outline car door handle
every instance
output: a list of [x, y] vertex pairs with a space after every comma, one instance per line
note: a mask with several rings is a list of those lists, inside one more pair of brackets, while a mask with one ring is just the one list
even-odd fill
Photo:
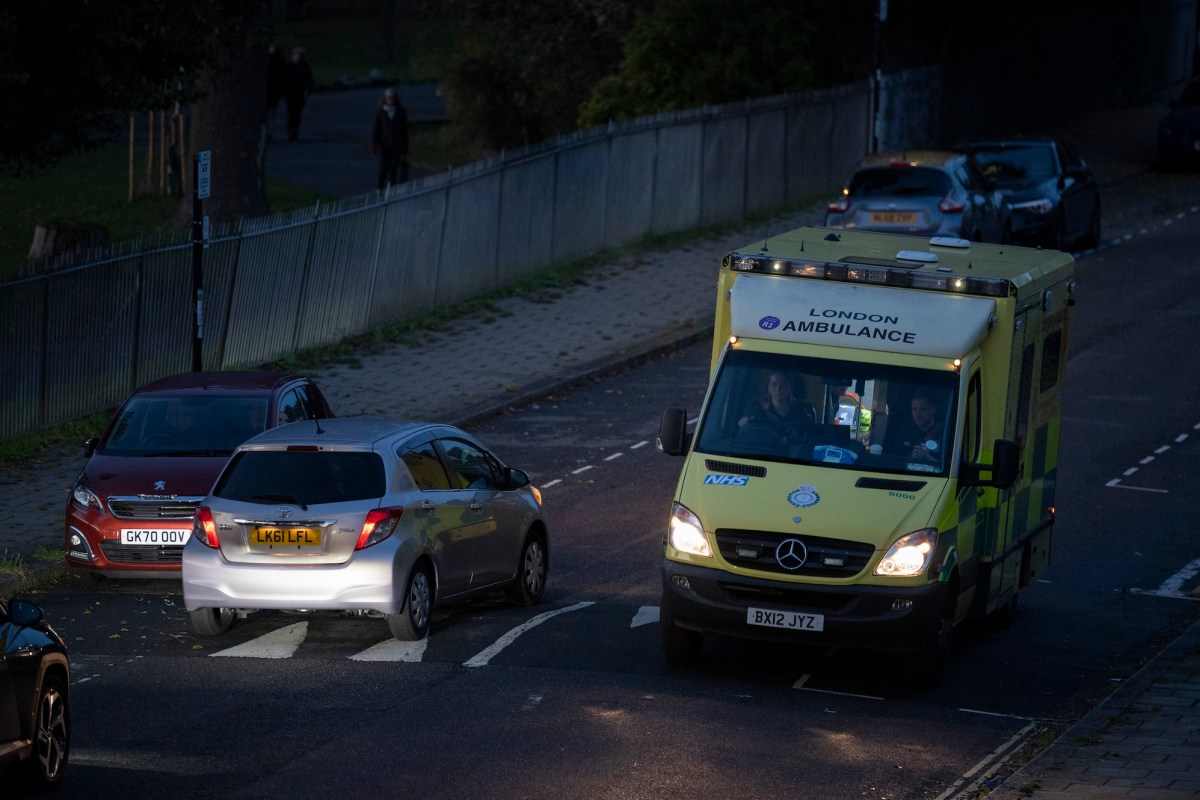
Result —
[[482, 510], [482, 506], [477, 502], [473, 502], [469, 504], [469, 509], [472, 511], [478, 512]]
[[420, 504], [420, 511], [426, 513], [432, 513], [436, 511], [436, 505], [432, 501], [425, 499]]

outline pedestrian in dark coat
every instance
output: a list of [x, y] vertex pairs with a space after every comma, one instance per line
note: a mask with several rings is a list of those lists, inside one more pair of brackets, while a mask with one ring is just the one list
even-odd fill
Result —
[[388, 88], [384, 92], [374, 120], [371, 150], [379, 158], [378, 189], [382, 190], [388, 185], [401, 183], [407, 180], [409, 168], [408, 163], [409, 139], [407, 114], [394, 89]]
[[315, 85], [314, 77], [303, 48], [297, 46], [292, 53], [291, 60], [287, 67], [286, 78], [283, 94], [287, 109], [288, 142], [297, 141], [300, 122], [304, 106]]
[[278, 107], [282, 98], [287, 77], [288, 64], [276, 43], [270, 43], [268, 50], [267, 96], [267, 135], [268, 141], [272, 140], [273, 133]]

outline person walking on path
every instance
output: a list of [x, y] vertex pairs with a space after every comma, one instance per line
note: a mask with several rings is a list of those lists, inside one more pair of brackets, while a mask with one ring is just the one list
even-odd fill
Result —
[[284, 98], [287, 110], [288, 142], [298, 141], [298, 131], [304, 106], [315, 85], [313, 74], [303, 47], [295, 47], [292, 53], [291, 60], [287, 67], [286, 79], [284, 87]]
[[407, 113], [393, 88], [387, 88], [384, 92], [375, 115], [372, 137], [371, 152], [379, 157], [378, 188], [381, 192], [389, 184], [393, 185], [404, 182], [408, 179], [408, 159], [409, 141]]
[[277, 43], [270, 43], [268, 50], [267, 97], [267, 140], [272, 141], [278, 107], [282, 98], [287, 77], [288, 65]]

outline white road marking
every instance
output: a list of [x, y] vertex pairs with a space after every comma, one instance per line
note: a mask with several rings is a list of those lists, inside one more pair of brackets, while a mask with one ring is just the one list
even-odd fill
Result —
[[658, 622], [660, 618], [660, 610], [658, 606], [641, 606], [631, 622], [630, 629], [644, 625]]
[[350, 657], [351, 660], [376, 662], [383, 661], [397, 661], [415, 663], [421, 662], [429, 641], [429, 635], [418, 641], [403, 641], [392, 639], [382, 641], [373, 646]]
[[532, 711], [539, 705], [543, 698], [541, 695], [531, 695], [522, 708], [522, 711]]
[[1126, 489], [1130, 490], [1165, 494], [1170, 492], [1168, 490], [1149, 487], [1129, 486], [1121, 483], [1120, 479], [1111, 479], [1105, 486], [1112, 488]]
[[646, 440], [642, 440], [630, 446], [630, 448], [635, 450], [645, 446], [650, 443]]
[[1170, 450], [1171, 449], [1170, 445], [1163, 445], [1155, 450], [1154, 452], [1156, 455], [1160, 455]]
[[792, 688], [809, 692], [871, 700], [884, 701], [883, 697], [872, 696], [868, 695], [811, 688], [805, 685], [812, 674], [804, 674], [793, 684]]
[[307, 633], [308, 621], [303, 621], [273, 631], [251, 640], [227, 649], [210, 654], [213, 657], [237, 657], [279, 659], [291, 657], [304, 639]]
[[[1007, 741], [975, 765], [969, 770], [949, 788], [934, 800], [945, 800], [953, 796], [975, 796], [974, 789], [996, 772], [1010, 754], [1015, 751], [1021, 743], [1031, 737], [1035, 730], [1039, 729], [1038, 723], [1031, 723], [1015, 734]], [[968, 786], [969, 791], [959, 794], [967, 782], [976, 779]]]
[[553, 617], [562, 614], [579, 610], [595, 604], [591, 601], [582, 601], [571, 606], [540, 614], [504, 634], [491, 645], [464, 663], [468, 667], [479, 667], [486, 666], [490, 660], [517, 639], [520, 635]]
[[1181, 443], [1187, 440], [1190, 434], [1184, 433], [1177, 436], [1174, 441], [1177, 443]]
[[561, 479], [555, 479], [545, 483], [541, 485], [541, 488], [548, 488], [560, 483], [561, 483]]
[[587, 465], [572, 471], [572, 475], [577, 475], [581, 473], [593, 469], [592, 465]]
[[625, 454], [621, 452], [617, 452], [608, 456], [603, 460], [607, 461], [611, 461], [621, 457]]
[[1130, 589], [1131, 593], [1195, 601], [1200, 601], [1200, 596], [1183, 592], [1182, 588], [1185, 583], [1200, 573], [1200, 559], [1196, 559], [1188, 564], [1161, 584], [1156, 590]]

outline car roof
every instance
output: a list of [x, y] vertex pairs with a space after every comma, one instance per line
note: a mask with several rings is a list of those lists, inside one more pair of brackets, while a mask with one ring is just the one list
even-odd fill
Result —
[[896, 166], [904, 164], [916, 167], [921, 166], [943, 168], [952, 162], [961, 160], [965, 157], [962, 153], [951, 151], [921, 150], [912, 150], [870, 154], [861, 161], [856, 170]]
[[1002, 148], [1012, 146], [1018, 146], [1039, 145], [1052, 146], [1058, 141], [1055, 137], [1031, 135], [1018, 135], [1008, 137], [972, 140], [961, 143], [956, 146], [955, 150], [968, 150], [978, 148]]
[[138, 389], [134, 394], [229, 393], [259, 392], [268, 393], [281, 386], [292, 381], [305, 379], [301, 375], [281, 371], [259, 370], [257, 371], [212, 371], [180, 373], [163, 377], [150, 382]]
[[451, 426], [415, 420], [368, 417], [344, 417], [316, 420], [304, 420], [286, 424], [263, 432], [248, 440], [245, 444], [277, 446], [296, 444], [341, 446], [370, 444], [385, 438], [398, 435], [404, 436], [426, 430], [466, 436], [463, 432]]

